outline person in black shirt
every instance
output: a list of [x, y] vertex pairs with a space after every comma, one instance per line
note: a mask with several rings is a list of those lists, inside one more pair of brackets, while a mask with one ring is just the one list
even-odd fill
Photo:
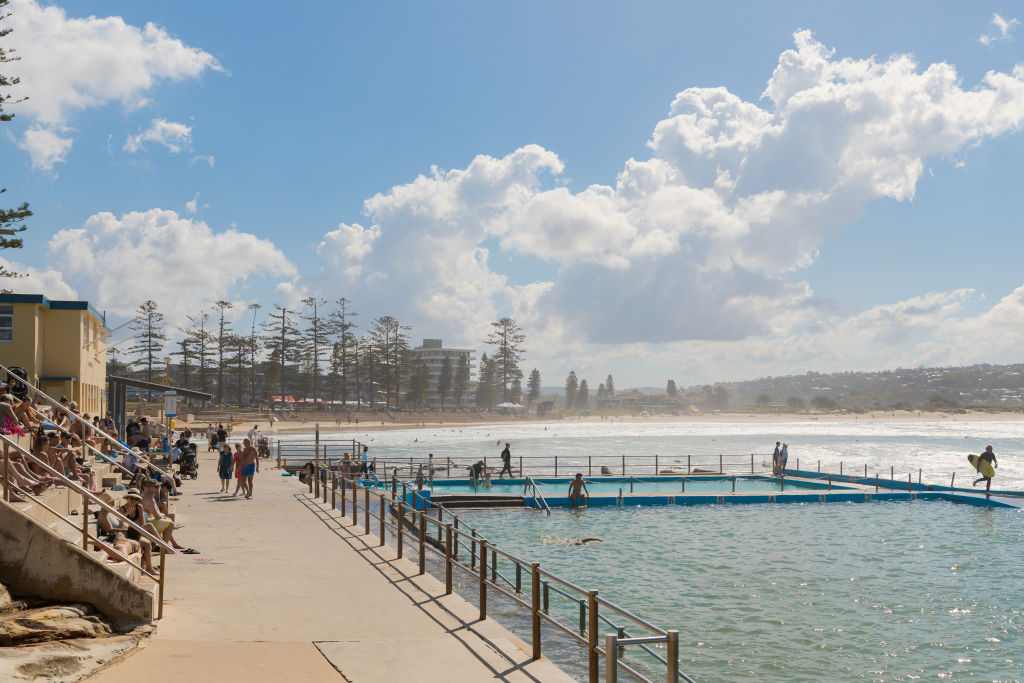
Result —
[[[989, 444], [984, 452], [979, 457], [979, 465], [981, 461], [988, 461], [994, 470], [997, 466], [996, 456], [993, 451], [993, 447]], [[992, 478], [982, 475], [983, 476], [973, 482], [971, 486], [976, 486], [979, 482], [984, 481], [986, 482], [986, 494], [989, 494]]]
[[506, 442], [504, 450], [500, 454], [503, 464], [502, 468], [499, 474], [499, 479], [503, 478], [506, 471], [512, 479], [513, 475], [511, 468], [511, 463], [510, 444]]

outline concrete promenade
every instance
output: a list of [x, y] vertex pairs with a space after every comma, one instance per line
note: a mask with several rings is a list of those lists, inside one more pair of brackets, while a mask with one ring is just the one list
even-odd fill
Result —
[[180, 543], [200, 549], [201, 554], [169, 557], [164, 617], [152, 638], [140, 650], [89, 678], [97, 683], [180, 681], [397, 681], [572, 681], [547, 659], [530, 660], [530, 646], [491, 620], [477, 621], [477, 608], [456, 595], [444, 596], [444, 585], [430, 576], [418, 577], [413, 563], [397, 559], [391, 547], [377, 548], [377, 536], [362, 536], [362, 518], [357, 528], [311, 499], [295, 477], [284, 477], [267, 462], [261, 464], [252, 501], [220, 493], [214, 458], [201, 454], [200, 479], [186, 482], [176, 508], [177, 521], [186, 527], [175, 533]]

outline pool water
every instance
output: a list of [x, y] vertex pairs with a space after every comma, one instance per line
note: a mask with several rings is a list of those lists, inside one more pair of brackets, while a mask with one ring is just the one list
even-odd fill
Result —
[[[600, 507], [583, 510], [555, 509], [550, 516], [530, 510], [471, 511], [460, 516], [499, 546], [589, 589], [664, 628], [679, 628], [681, 669], [699, 680], [831, 680], [1018, 680], [1024, 678], [1024, 514], [1019, 510], [979, 508], [944, 502], [845, 504], [750, 505], [681, 507]], [[575, 676], [585, 678], [578, 652], [570, 645], [546, 652]], [[579, 610], [573, 602], [552, 600], [552, 608], [573, 623]], [[605, 542], [580, 546], [565, 543], [579, 537], [602, 537]]]
[[[632, 493], [679, 493], [683, 487], [680, 478], [647, 479], [633, 478]], [[710, 477], [706, 478], [686, 478], [685, 492], [732, 492], [732, 478]], [[592, 494], [617, 495], [620, 491], [625, 495], [631, 492], [630, 480], [618, 478], [607, 481], [592, 478], [586, 479], [588, 491]], [[735, 491], [781, 491], [781, 479], [766, 477], [736, 477]], [[523, 483], [495, 480], [490, 488], [477, 487], [476, 494], [523, 495]], [[570, 479], [559, 480], [538, 479], [536, 484], [544, 497], [563, 497], [567, 495]], [[464, 481], [442, 481], [434, 482], [432, 489], [433, 494], [473, 494], [474, 490], [471, 483]], [[827, 488], [827, 484], [798, 482], [787, 478], [784, 489], [821, 490]]]

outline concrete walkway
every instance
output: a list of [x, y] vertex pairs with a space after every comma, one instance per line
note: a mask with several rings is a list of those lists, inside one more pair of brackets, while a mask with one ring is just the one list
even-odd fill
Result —
[[456, 595], [444, 596], [444, 586], [430, 576], [418, 577], [415, 565], [398, 559], [390, 547], [377, 548], [377, 536], [362, 536], [362, 518], [358, 527], [314, 502], [294, 477], [285, 477], [266, 462], [256, 476], [254, 500], [220, 494], [213, 456], [201, 456], [200, 479], [186, 482], [176, 508], [177, 521], [186, 527], [175, 533], [180, 543], [200, 549], [202, 554], [169, 557], [164, 618], [145, 647], [89, 678], [97, 683], [203, 680], [236, 681], [443, 681], [572, 681], [547, 659], [530, 660], [530, 647], [493, 621], [477, 621], [477, 608]]

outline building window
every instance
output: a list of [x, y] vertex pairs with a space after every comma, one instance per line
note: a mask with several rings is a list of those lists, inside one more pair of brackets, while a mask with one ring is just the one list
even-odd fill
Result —
[[13, 306], [9, 305], [0, 306], [0, 342], [13, 342]]

